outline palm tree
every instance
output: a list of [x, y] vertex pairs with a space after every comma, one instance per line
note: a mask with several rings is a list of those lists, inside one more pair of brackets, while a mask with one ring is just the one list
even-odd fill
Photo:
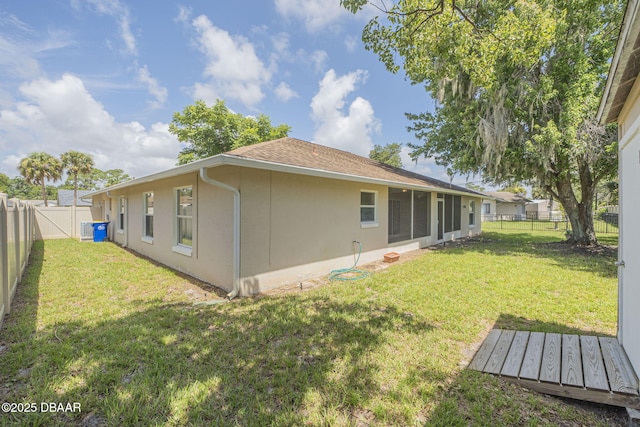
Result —
[[74, 181], [74, 199], [73, 206], [76, 207], [77, 203], [78, 174], [87, 174], [91, 172], [94, 166], [94, 162], [91, 155], [76, 151], [71, 150], [62, 154], [61, 158], [63, 166], [69, 174], [73, 175]]
[[21, 160], [18, 169], [20, 173], [28, 183], [41, 186], [42, 197], [46, 206], [48, 206], [45, 182], [47, 180], [57, 181], [62, 175], [63, 166], [61, 161], [47, 153], [41, 152], [34, 152]]

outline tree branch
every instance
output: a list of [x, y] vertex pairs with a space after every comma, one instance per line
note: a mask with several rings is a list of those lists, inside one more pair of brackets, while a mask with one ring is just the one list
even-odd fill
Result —
[[[445, 8], [444, 0], [439, 0], [434, 7], [428, 8], [419, 8], [406, 12], [402, 12], [389, 9], [383, 1], [381, 1], [381, 6], [369, 1], [369, 4], [384, 14], [406, 18], [413, 17], [419, 15], [426, 15], [422, 20], [413, 30], [409, 36], [412, 36], [424, 25], [433, 18], [443, 13]], [[494, 37], [498, 41], [502, 42], [502, 40], [489, 29], [480, 29], [475, 22], [456, 4], [456, 0], [451, 0], [452, 10], [466, 21], [478, 34], [487, 33]]]

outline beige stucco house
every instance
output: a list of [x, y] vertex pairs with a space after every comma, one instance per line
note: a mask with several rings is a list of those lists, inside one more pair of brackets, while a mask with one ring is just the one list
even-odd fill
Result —
[[532, 219], [549, 220], [554, 219], [559, 220], [563, 218], [564, 216], [562, 212], [560, 203], [552, 199], [534, 199], [526, 203], [525, 210], [527, 219]]
[[640, 224], [637, 217], [640, 210], [640, 192], [637, 187], [640, 182], [640, 79], [637, 78], [640, 71], [640, 29], [639, 4], [637, 0], [629, 0], [615, 53], [598, 115], [599, 120], [604, 123], [617, 122], [619, 131], [620, 224], [618, 273], [619, 285], [618, 339], [624, 348], [636, 372], [640, 372]]
[[499, 192], [488, 192], [483, 192], [487, 197], [482, 200], [482, 221], [493, 221], [502, 219], [511, 220], [522, 220], [526, 219], [526, 212], [525, 208], [526, 204], [531, 201], [519, 194], [501, 191]]
[[360, 264], [383, 258], [383, 254], [393, 251], [399, 253], [482, 232], [479, 211], [482, 195], [461, 187], [389, 166], [343, 151], [291, 138], [284, 138], [238, 149], [91, 193], [95, 207], [100, 207], [104, 219], [110, 221], [109, 237], [113, 241], [169, 266], [229, 291], [231, 296], [252, 294], [285, 284], [328, 274], [332, 269], [353, 266], [355, 252], [362, 246]]

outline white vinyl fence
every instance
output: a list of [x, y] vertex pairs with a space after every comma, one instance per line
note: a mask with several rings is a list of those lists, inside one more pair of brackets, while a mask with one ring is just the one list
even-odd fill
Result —
[[29, 204], [15, 200], [8, 200], [4, 195], [0, 195], [0, 298], [0, 328], [5, 315], [8, 314], [18, 285], [27, 266], [35, 234], [35, 224], [34, 207]]
[[37, 206], [35, 209], [35, 234], [36, 240], [56, 239], [65, 238], [81, 238], [82, 234], [82, 224], [88, 222], [93, 222], [94, 218], [100, 218], [101, 213], [99, 208], [95, 208], [86, 206], [80, 206], [75, 208], [71, 206], [67, 207], [49, 207]]

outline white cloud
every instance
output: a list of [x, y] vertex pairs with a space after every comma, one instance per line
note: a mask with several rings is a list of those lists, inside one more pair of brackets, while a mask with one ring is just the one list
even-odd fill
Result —
[[339, 0], [326, 1], [328, 0], [307, 0], [303, 1], [295, 0], [275, 0], [275, 5], [278, 12], [285, 18], [293, 18], [303, 21], [308, 32], [313, 33], [317, 32], [327, 27], [335, 24], [340, 20], [352, 14], [341, 6]]
[[[141, 176], [174, 166], [181, 146], [173, 135], [168, 132], [168, 123], [155, 123], [148, 129], [138, 122], [119, 123], [91, 96], [80, 79], [70, 74], [65, 74], [58, 80], [40, 79], [21, 85], [20, 91], [24, 99], [9, 109], [0, 110], [0, 128], [4, 130], [0, 137], [0, 154], [7, 158], [1, 164], [6, 168], [4, 172], [11, 176], [16, 174], [16, 158], [21, 158], [34, 151], [44, 151], [56, 156], [71, 149], [93, 154], [97, 168], [104, 169], [120, 168], [132, 176]], [[17, 154], [15, 147], [20, 147]]]
[[292, 89], [290, 87], [287, 83], [282, 82], [273, 90], [279, 100], [285, 102], [295, 97], [299, 97], [299, 95]]
[[328, 55], [326, 51], [322, 50], [315, 50], [311, 55], [311, 61], [314, 65], [314, 67], [317, 72], [321, 72], [325, 69], [328, 59]]
[[[95, 13], [112, 17], [116, 20], [118, 27], [118, 33], [124, 44], [124, 52], [134, 58], [132, 68], [136, 73], [135, 78], [138, 82], [143, 83], [154, 100], [148, 103], [150, 108], [155, 109], [163, 107], [167, 97], [167, 89], [159, 83], [157, 79], [152, 76], [147, 66], [139, 67], [136, 59], [138, 56], [137, 41], [131, 28], [131, 16], [130, 11], [127, 5], [122, 3], [118, 0], [86, 0], [87, 4], [93, 7]], [[177, 19], [185, 19], [190, 15], [190, 10], [182, 6], [179, 11], [179, 15]], [[72, 0], [72, 5], [77, 9], [81, 9], [82, 3], [77, 0]]]
[[317, 143], [349, 151], [366, 157], [373, 146], [370, 134], [379, 132], [381, 126], [369, 101], [358, 97], [349, 104], [348, 113], [344, 111], [347, 96], [354, 91], [360, 83], [364, 83], [367, 77], [366, 71], [360, 70], [338, 77], [333, 69], [327, 71], [319, 84], [319, 90], [311, 101], [312, 117], [316, 125], [314, 139]]
[[271, 41], [274, 49], [272, 56], [272, 61], [274, 64], [280, 61], [301, 64], [308, 64], [312, 65], [315, 72], [319, 73], [324, 72], [328, 58], [327, 52], [323, 50], [317, 50], [310, 53], [300, 47], [294, 54], [290, 50], [290, 43], [291, 35], [285, 32], [281, 32], [276, 35], [271, 37]]
[[[131, 30], [130, 15], [129, 8], [118, 0], [86, 0], [87, 3], [93, 6], [96, 12], [103, 15], [114, 17], [118, 23], [119, 29], [119, 34], [125, 46], [125, 51], [133, 56], [137, 55], [137, 44], [136, 39]], [[78, 9], [80, 8], [80, 2], [75, 0], [71, 3]]]
[[32, 33], [33, 29], [27, 24], [22, 21], [15, 15], [2, 11], [0, 11], [0, 26], [5, 27], [11, 27], [16, 30], [21, 32], [28, 33]]
[[209, 103], [213, 103], [215, 99], [207, 98], [213, 94], [220, 97], [238, 100], [249, 107], [253, 107], [265, 97], [261, 87], [270, 81], [272, 72], [258, 57], [252, 44], [245, 37], [231, 35], [226, 31], [214, 26], [206, 16], [201, 15], [192, 22], [199, 36], [199, 48], [205, 55], [208, 61], [203, 74], [211, 80], [206, 83], [196, 83], [193, 88], [195, 98], [203, 99]]
[[275, 52], [279, 57], [286, 58], [291, 56], [289, 51], [290, 41], [290, 35], [285, 32], [280, 32], [275, 36], [271, 37], [272, 43], [274, 47]]
[[138, 73], [137, 80], [146, 85], [149, 92], [155, 99], [155, 101], [149, 102], [149, 106], [153, 109], [155, 109], [163, 107], [166, 101], [167, 97], [167, 91], [166, 87], [161, 86], [156, 79], [152, 77], [146, 65], [138, 69]]
[[3, 80], [16, 78], [22, 80], [36, 78], [42, 74], [40, 65], [37, 59], [39, 55], [47, 54], [54, 50], [65, 48], [74, 43], [67, 32], [53, 29], [42, 35], [15, 16], [0, 11], [0, 75]]
[[355, 52], [356, 48], [358, 44], [359, 40], [354, 36], [350, 35], [346, 37], [344, 41], [347, 51], [351, 53]]
[[28, 78], [32, 78], [38, 76], [41, 72], [39, 62], [33, 57], [33, 53], [22, 44], [16, 43], [13, 41], [0, 36], [0, 68], [5, 71], [1, 73], [12, 77], [21, 79]]
[[184, 24], [184, 25], [188, 25], [190, 20], [191, 20], [192, 9], [188, 7], [183, 6], [179, 6], [179, 10], [178, 14], [174, 20], [175, 21]]

